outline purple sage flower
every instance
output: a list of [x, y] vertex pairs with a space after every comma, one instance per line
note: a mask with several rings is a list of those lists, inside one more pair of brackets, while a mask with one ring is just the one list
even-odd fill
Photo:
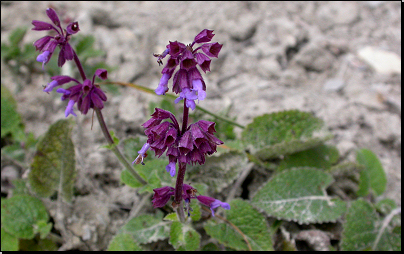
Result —
[[222, 202], [219, 200], [212, 198], [213, 197], [203, 196], [200, 195], [196, 197], [199, 202], [209, 207], [211, 207], [210, 208], [212, 212], [212, 216], [216, 216], [214, 214], [214, 209], [220, 206], [224, 208], [225, 209], [229, 210], [230, 209], [230, 205], [228, 203]]
[[[197, 190], [190, 185], [186, 184], [183, 184], [182, 191], [182, 197], [185, 202], [185, 208], [188, 212], [188, 215], [190, 215], [189, 210], [190, 212], [190, 203], [192, 199], [197, 199], [201, 203], [209, 207], [212, 212], [212, 216], [214, 216], [214, 209], [220, 206], [228, 210], [230, 209], [230, 204], [226, 203], [211, 197], [199, 195], [200, 196], [196, 196]], [[155, 189], [153, 189], [154, 193], [152, 203], [155, 208], [165, 206], [170, 199], [175, 193], [175, 188], [167, 186]]]
[[72, 60], [74, 57], [74, 53], [73, 49], [69, 43], [71, 35], [76, 34], [80, 30], [77, 22], [73, 22], [67, 25], [66, 29], [62, 29], [59, 18], [55, 11], [49, 7], [46, 12], [53, 24], [48, 23], [43, 21], [33, 20], [32, 23], [35, 27], [31, 30], [41, 31], [45, 31], [54, 30], [57, 34], [54, 36], [50, 36], [48, 35], [41, 38], [34, 42], [35, 49], [43, 53], [37, 56], [37, 61], [42, 62], [42, 67], [44, 70], [44, 65], [48, 63], [56, 47], [59, 46], [60, 50], [58, 61], [58, 66], [62, 67], [67, 60]]
[[[170, 197], [174, 195], [175, 188], [167, 186], [159, 188], [153, 189], [154, 193], [152, 202], [154, 207], [156, 208], [165, 206], [166, 204], [170, 199]], [[191, 198], [195, 198], [195, 193], [198, 191], [191, 186], [186, 184], [183, 184], [183, 199], [188, 201], [189, 202]]]
[[[214, 129], [215, 123], [209, 121], [201, 120], [188, 126], [188, 127], [182, 136], [177, 120], [171, 112], [157, 108], [150, 119], [142, 125], [145, 129], [145, 133], [148, 138], [147, 143], [151, 150], [155, 151], [155, 155], [159, 157], [166, 151], [166, 154], [169, 158], [169, 163], [166, 169], [173, 177], [175, 174], [175, 167], [177, 162], [192, 164], [198, 163], [201, 165], [205, 163], [205, 155], [210, 155], [216, 152], [216, 146], [224, 143], [222, 141], [214, 136], [215, 128]], [[138, 161], [139, 155], [134, 162]], [[172, 121], [163, 121], [168, 119]]]
[[77, 84], [66, 89], [62, 88], [59, 88], [55, 91], [62, 94], [61, 100], [63, 101], [67, 99], [69, 100], [67, 107], [65, 111], [65, 118], [70, 114], [76, 116], [73, 110], [73, 107], [76, 102], [79, 110], [82, 114], [87, 114], [88, 110], [95, 107], [102, 109], [104, 106], [103, 101], [107, 100], [105, 93], [96, 85], [94, 83], [96, 76], [102, 79], [107, 79], [107, 71], [103, 69], [98, 69], [94, 75], [92, 80], [87, 79], [82, 83], [81, 83], [75, 79], [68, 76], [57, 76], [51, 77], [52, 80], [43, 91], [48, 93], [52, 91], [55, 87], [63, 85], [72, 81]]
[[[168, 82], [174, 73], [173, 84], [172, 91], [177, 94], [180, 93], [180, 97], [175, 100], [175, 104], [184, 99], [186, 99], [186, 106], [194, 111], [195, 107], [195, 99], [204, 100], [206, 96], [206, 85], [197, 67], [198, 65], [205, 73], [210, 70], [210, 65], [211, 61], [210, 57], [218, 57], [220, 51], [223, 45], [216, 42], [214, 43], [206, 43], [210, 42], [214, 35], [212, 30], [204, 29], [196, 36], [191, 44], [187, 45], [177, 41], [173, 42], [170, 41], [166, 47], [167, 49], [161, 54], [154, 54], [159, 64], [162, 64], [162, 59], [169, 55], [171, 56], [167, 61], [167, 63], [161, 72], [163, 75], [155, 92], [159, 95], [164, 95], [168, 90]], [[202, 45], [193, 49], [193, 46], [197, 43], [202, 44]], [[176, 67], [180, 66], [179, 70], [174, 74]], [[203, 51], [203, 53], [197, 51], [199, 50]]]

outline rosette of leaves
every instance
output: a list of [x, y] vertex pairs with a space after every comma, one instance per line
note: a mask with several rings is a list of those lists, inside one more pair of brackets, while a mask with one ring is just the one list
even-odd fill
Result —
[[242, 133], [242, 140], [246, 148], [255, 156], [262, 160], [267, 160], [301, 151], [318, 146], [328, 139], [333, 137], [326, 129], [322, 120], [313, 116], [311, 113], [293, 110], [283, 111], [270, 114], [265, 114], [255, 118], [251, 124], [247, 125], [245, 129]]

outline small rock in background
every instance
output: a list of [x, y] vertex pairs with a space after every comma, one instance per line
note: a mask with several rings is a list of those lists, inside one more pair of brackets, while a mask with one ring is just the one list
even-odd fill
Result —
[[348, 25], [359, 19], [359, 13], [360, 9], [359, 8], [358, 3], [354, 2], [332, 1], [333, 2], [326, 3], [320, 7], [317, 11], [317, 16], [318, 24], [322, 30], [328, 29], [336, 25]]
[[367, 123], [369, 123], [372, 127], [374, 135], [382, 142], [393, 142], [400, 141], [400, 147], [401, 145], [401, 120], [399, 116], [395, 114], [393, 114], [386, 112], [382, 112], [380, 113], [370, 113], [364, 116], [367, 118], [365, 119]]
[[306, 45], [298, 52], [293, 60], [295, 62], [308, 70], [320, 72], [324, 71], [330, 68], [335, 60], [334, 55], [316, 43], [310, 43]]
[[358, 51], [358, 56], [368, 64], [372, 68], [378, 73], [383, 74], [389, 75], [394, 74], [401, 74], [401, 58], [394, 53], [373, 47], [367, 46]]
[[345, 85], [345, 83], [343, 79], [339, 78], [332, 78], [327, 80], [323, 88], [325, 91], [330, 92], [334, 92], [342, 90], [342, 89]]

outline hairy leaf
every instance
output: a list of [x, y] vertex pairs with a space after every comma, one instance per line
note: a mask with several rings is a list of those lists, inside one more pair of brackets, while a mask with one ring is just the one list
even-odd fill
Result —
[[2, 210], [1, 215], [1, 224], [5, 231], [19, 238], [26, 239], [32, 239], [35, 235], [37, 225], [42, 223], [41, 221], [47, 222], [49, 220], [49, 216], [46, 209], [41, 200], [31, 196], [25, 195], [18, 195], [6, 200], [2, 200], [1, 205]]
[[324, 125], [323, 121], [313, 116], [309, 113], [296, 110], [290, 110], [270, 114], [266, 114], [255, 118], [252, 123], [248, 125], [242, 133], [242, 140], [246, 148], [248, 148], [252, 154], [256, 155], [260, 160], [266, 160], [288, 154], [290, 154], [311, 148], [319, 145], [332, 137], [326, 129]]
[[195, 182], [204, 183], [208, 185], [210, 190], [214, 191], [219, 192], [225, 188], [235, 180], [247, 166], [248, 160], [244, 153], [235, 152], [233, 151], [216, 156], [208, 157], [204, 165], [187, 166], [187, 170], [191, 182]]
[[386, 175], [380, 162], [375, 154], [370, 150], [366, 149], [362, 149], [357, 152], [357, 162], [362, 165], [365, 166], [365, 170], [361, 171], [360, 180], [359, 191], [358, 189], [357, 195], [362, 196], [366, 196], [371, 189], [376, 196], [383, 194], [386, 188], [387, 180]]
[[194, 230], [190, 225], [186, 224], [182, 224], [181, 222], [175, 221], [173, 221], [171, 226], [169, 243], [176, 249], [178, 249], [182, 247], [181, 249], [189, 251], [193, 251], [201, 249], [200, 248], [200, 241], [201, 237], [199, 233]]
[[51, 125], [49, 129], [42, 139], [38, 142], [36, 154], [33, 162], [31, 165], [31, 170], [28, 176], [29, 182], [33, 190], [40, 195], [46, 197], [50, 197], [56, 190], [65, 200], [70, 201], [73, 193], [74, 180], [76, 175], [75, 168], [75, 155], [74, 146], [71, 137], [71, 130], [72, 128], [69, 120], [60, 120]]
[[168, 238], [170, 229], [169, 222], [165, 221], [162, 221], [162, 218], [147, 214], [141, 215], [130, 220], [126, 225], [122, 227], [121, 232], [130, 234], [136, 241], [137, 243], [144, 244], [161, 240]]
[[396, 251], [401, 250], [401, 220], [399, 220], [400, 225], [394, 225], [393, 217], [399, 217], [399, 214], [388, 216], [382, 220], [381, 220], [376, 212], [375, 208], [365, 200], [360, 199], [353, 202], [348, 210], [345, 222], [343, 226], [344, 228], [340, 245], [342, 250], [347, 251], [361, 251], [365, 250], [382, 251]]
[[[237, 199], [230, 202], [231, 209], [225, 211], [226, 219], [239, 229], [242, 232], [249, 243], [253, 251], [266, 251], [273, 250], [272, 239], [271, 233], [264, 216], [251, 206], [247, 201]], [[235, 228], [227, 223], [218, 223], [210, 221], [204, 227], [208, 235], [218, 240], [222, 244], [236, 250], [249, 250], [248, 246], [243, 237]]]
[[1, 85], [1, 138], [2, 138], [9, 133], [11, 133], [13, 137], [20, 136], [24, 129], [21, 118], [17, 110], [17, 104], [10, 91], [3, 85]]
[[115, 235], [109, 244], [107, 251], [141, 251], [143, 250], [136, 242], [130, 234], [125, 233], [121, 233], [116, 235]]
[[18, 238], [15, 236], [7, 232], [1, 226], [1, 251], [18, 251]]
[[316, 147], [303, 151], [299, 152], [286, 156], [280, 164], [278, 168], [279, 171], [290, 168], [296, 167], [300, 167], [304, 166], [317, 168], [320, 169], [328, 169], [334, 164], [338, 161], [339, 155], [337, 148], [333, 146], [323, 145]]
[[320, 170], [313, 168], [303, 167], [286, 170], [276, 175], [271, 179], [256, 193], [251, 202], [254, 206], [266, 212], [269, 216], [273, 216], [280, 219], [296, 221], [301, 224], [315, 223], [334, 222], [343, 215], [346, 209], [345, 202], [338, 199], [332, 199], [325, 193], [325, 188], [331, 184], [333, 180], [332, 176]]

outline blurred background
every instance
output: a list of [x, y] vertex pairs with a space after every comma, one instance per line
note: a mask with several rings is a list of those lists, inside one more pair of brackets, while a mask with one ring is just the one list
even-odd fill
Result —
[[[79, 36], [94, 36], [92, 56], [85, 56], [86, 47], [82, 50], [89, 67], [107, 66], [109, 70], [109, 80], [135, 83], [153, 89], [157, 88], [163, 66], [159, 66], [152, 54], [163, 52], [168, 42], [177, 40], [186, 44], [191, 43], [196, 35], [204, 28], [214, 30], [215, 35], [212, 41], [224, 44], [218, 59], [213, 59], [210, 73], [203, 75], [207, 86], [207, 98], [198, 104], [213, 112], [223, 112], [243, 125], [250, 123], [255, 116], [287, 109], [297, 109], [310, 112], [322, 119], [335, 136], [330, 142], [338, 148], [343, 159], [355, 159], [354, 149], [367, 147], [377, 154], [387, 174], [388, 185], [385, 197], [394, 199], [401, 206], [401, 3], [378, 1], [352, 2], [102, 2], [21, 2], [1, 1], [1, 36], [2, 46], [1, 83], [10, 90], [15, 98], [27, 132], [33, 132], [35, 138], [45, 133], [50, 124], [64, 117], [65, 104], [56, 93], [44, 94], [42, 86], [48, 84], [53, 70], [51, 62], [42, 72], [41, 63], [35, 62], [38, 53], [32, 52], [33, 46], [22, 53], [20, 58], [3, 49], [3, 43], [11, 47], [10, 36], [16, 28], [29, 28], [21, 42], [21, 48], [44, 36], [46, 32], [31, 31], [31, 20], [49, 21], [44, 10], [50, 7], [55, 9], [64, 22], [78, 21], [80, 28]], [[76, 117], [78, 125], [73, 131], [73, 141], [78, 148], [78, 191], [93, 194], [94, 205], [109, 204], [117, 200], [129, 206], [139, 198], [129, 187], [110, 184], [119, 181], [119, 164], [111, 152], [100, 148], [105, 142], [97, 122], [91, 130], [91, 114]], [[140, 125], [145, 122], [150, 114], [150, 106], [162, 99], [129, 87], [105, 87], [108, 99], [103, 110], [106, 123], [120, 138], [144, 133]], [[20, 177], [25, 171], [15, 166], [2, 167], [2, 194], [7, 195], [8, 190], [4, 184], [12, 178]], [[70, 63], [63, 66], [62, 73], [72, 74], [76, 67]], [[75, 43], [91, 43], [91, 39], [80, 37]], [[240, 129], [235, 128], [236, 134], [240, 133]]]

